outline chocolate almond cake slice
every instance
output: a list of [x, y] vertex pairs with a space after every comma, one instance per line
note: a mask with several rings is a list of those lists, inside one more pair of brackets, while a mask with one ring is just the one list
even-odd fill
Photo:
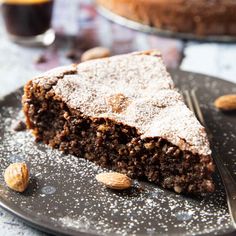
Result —
[[27, 83], [24, 88], [23, 107], [26, 118], [27, 127], [31, 129], [37, 141], [41, 141], [64, 152], [88, 159], [100, 165], [128, 175], [134, 178], [143, 178], [156, 183], [165, 188], [172, 189], [177, 192], [193, 193], [195, 194], [215, 191], [211, 175], [214, 171], [214, 167], [207, 137], [205, 130], [185, 104], [182, 97], [175, 89], [173, 82], [164, 65], [160, 54], [156, 51], [141, 52], [90, 61], [56, 69], [35, 78]]

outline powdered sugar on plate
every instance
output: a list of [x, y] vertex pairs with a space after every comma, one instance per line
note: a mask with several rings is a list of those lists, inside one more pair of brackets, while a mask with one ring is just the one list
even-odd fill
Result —
[[59, 232], [66, 232], [73, 235], [83, 232], [97, 235], [101, 234], [112, 235], [186, 235], [213, 234], [219, 234], [232, 231], [224, 190], [218, 175], [215, 176], [217, 187], [216, 192], [210, 196], [195, 198], [187, 196], [178, 195], [174, 193], [160, 188], [156, 185], [135, 180], [133, 189], [122, 192], [108, 190], [97, 183], [94, 177], [98, 173], [107, 171], [86, 160], [69, 155], [65, 155], [57, 150], [53, 150], [42, 143], [36, 144], [32, 136], [28, 131], [20, 132], [14, 132], [11, 127], [16, 121], [23, 118], [20, 108], [20, 94], [16, 93], [10, 98], [16, 102], [8, 103], [9, 97], [1, 102], [0, 115], [0, 168], [2, 173], [10, 162], [25, 161], [29, 166], [31, 173], [31, 179], [29, 187], [24, 194], [18, 194], [8, 189], [5, 184], [2, 175], [0, 175], [0, 199], [1, 205], [9, 207], [13, 211], [24, 215], [29, 221], [34, 220], [40, 225]]

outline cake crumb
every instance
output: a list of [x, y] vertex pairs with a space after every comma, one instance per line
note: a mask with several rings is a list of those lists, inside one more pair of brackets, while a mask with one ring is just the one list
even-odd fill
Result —
[[24, 131], [26, 130], [26, 125], [24, 121], [20, 120], [16, 122], [13, 126], [13, 130], [17, 132]]

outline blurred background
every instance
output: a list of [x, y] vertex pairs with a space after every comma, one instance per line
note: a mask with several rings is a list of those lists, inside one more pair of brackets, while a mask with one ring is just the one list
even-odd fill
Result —
[[[32, 19], [43, 16], [43, 25], [34, 25], [29, 29], [20, 29], [20, 25], [15, 25], [17, 21], [14, 14], [14, 9], [10, 8], [3, 3], [1, 7], [0, 30], [0, 98], [12, 91], [24, 85], [27, 80], [40, 73], [55, 67], [68, 64], [80, 62], [83, 52], [97, 46], [101, 46], [110, 49], [112, 55], [120, 54], [140, 50], [154, 49], [159, 49], [163, 55], [164, 61], [168, 68], [177, 69], [201, 73], [222, 78], [236, 83], [236, 42], [216, 42], [189, 40], [144, 33], [130, 29], [110, 21], [98, 13], [95, 5], [92, 0], [55, 0], [53, 6], [46, 6], [46, 10], [43, 10], [42, 14], [34, 14]], [[19, 220], [0, 209], [0, 221], [1, 235], [45, 235], [25, 225]], [[11, 33], [21, 35], [30, 36], [29, 42], [24, 43], [22, 37], [17, 38], [11, 35]], [[41, 38], [37, 38], [35, 44], [31, 42], [32, 38], [31, 35], [39, 34]], [[46, 36], [40, 34], [46, 30], [48, 31]], [[22, 14], [29, 14], [23, 10]], [[43, 3], [49, 1], [40, 1]], [[23, 0], [20, 2], [28, 2]]]

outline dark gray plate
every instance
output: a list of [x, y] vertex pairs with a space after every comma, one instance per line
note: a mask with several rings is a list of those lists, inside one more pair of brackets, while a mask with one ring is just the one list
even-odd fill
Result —
[[[81, 235], [85, 234], [124, 235], [208, 235], [229, 233], [233, 231], [227, 207], [224, 190], [217, 172], [214, 177], [217, 185], [215, 193], [208, 197], [196, 198], [176, 194], [170, 191], [164, 190], [153, 184], [135, 181], [135, 187], [125, 192], [116, 192], [101, 187], [94, 178], [96, 174], [104, 170], [87, 161], [69, 155], [65, 155], [42, 144], [35, 144], [30, 132], [12, 132], [12, 126], [17, 120], [22, 119], [21, 106], [21, 101], [22, 90], [18, 90], [4, 98], [0, 103], [0, 171], [2, 172], [11, 162], [26, 161], [30, 167], [31, 175], [30, 185], [25, 193], [21, 194], [12, 191], [6, 187], [2, 175], [0, 175], [0, 205], [4, 208], [25, 220], [30, 224], [42, 230], [57, 234]], [[221, 158], [236, 178], [236, 153], [235, 149], [236, 137], [236, 113], [225, 114], [216, 110], [213, 105], [214, 99], [222, 94], [236, 92], [236, 85], [231, 83], [202, 75], [178, 71], [170, 71], [178, 88], [188, 89], [196, 88], [199, 99], [208, 125], [214, 136], [214, 144], [219, 150]], [[144, 191], [139, 191], [141, 186]]]
[[170, 37], [179, 38], [189, 40], [205, 41], [224, 42], [236, 42], [236, 38], [235, 36], [225, 35], [221, 35], [201, 36], [189, 33], [182, 33], [174, 32], [169, 30], [165, 30], [140, 23], [126, 18], [114, 13], [107, 9], [101, 6], [97, 7], [99, 13], [108, 19], [116, 23], [129, 28], [147, 33], [155, 34], [163, 36]]

